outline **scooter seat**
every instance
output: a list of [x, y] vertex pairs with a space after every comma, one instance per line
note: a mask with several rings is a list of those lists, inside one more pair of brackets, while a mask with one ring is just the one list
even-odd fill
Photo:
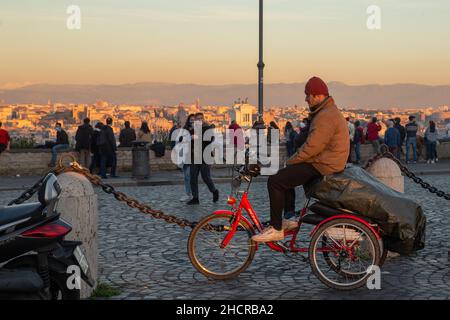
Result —
[[3, 227], [9, 227], [7, 226], [16, 222], [23, 221], [24, 222], [32, 217], [36, 214], [39, 214], [44, 206], [40, 202], [35, 203], [30, 203], [12, 206], [0, 207], [0, 232]]

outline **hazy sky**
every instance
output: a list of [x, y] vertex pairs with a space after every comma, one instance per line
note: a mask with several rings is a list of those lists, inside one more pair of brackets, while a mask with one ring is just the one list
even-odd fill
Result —
[[[147, 81], [160, 82], [211, 84], [253, 83], [257, 80], [258, 40], [258, 0], [0, 0], [0, 84], [20, 82], [71, 83], [130, 83]], [[302, 82], [312, 75], [319, 75], [329, 81], [341, 81], [349, 84], [396, 83], [450, 84], [450, 0], [266, 0], [265, 11], [265, 82]], [[368, 16], [366, 10], [369, 5], [381, 6], [382, 27], [380, 31], [368, 30], [366, 24]], [[69, 31], [66, 26], [68, 5], [78, 5], [81, 9], [81, 30]]]

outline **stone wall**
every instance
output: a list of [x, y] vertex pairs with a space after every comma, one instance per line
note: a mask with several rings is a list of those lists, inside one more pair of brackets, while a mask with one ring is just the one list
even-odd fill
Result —
[[[51, 151], [47, 149], [18, 149], [0, 154], [0, 176], [13, 176], [19, 174], [23, 176], [28, 175], [43, 175], [48, 169], [47, 165], [50, 161], [51, 157]], [[172, 163], [170, 150], [166, 150], [165, 156], [161, 158], [155, 157], [154, 152], [150, 150], [150, 171], [172, 170], [176, 170], [176, 165]], [[132, 163], [132, 155], [131, 148], [120, 148], [118, 152], [118, 161], [117, 165], [118, 173], [131, 171]], [[440, 159], [450, 159], [450, 142], [442, 142], [438, 147], [438, 155]], [[361, 153], [363, 161], [367, 160], [372, 154], [372, 148], [370, 144], [366, 144], [361, 147]], [[281, 154], [280, 164], [283, 164], [286, 158], [286, 150], [285, 146], [280, 146], [280, 156]], [[72, 155], [78, 159], [78, 153], [74, 151], [62, 153]], [[214, 165], [217, 167], [224, 167], [227, 165]], [[423, 150], [423, 155], [426, 153]]]

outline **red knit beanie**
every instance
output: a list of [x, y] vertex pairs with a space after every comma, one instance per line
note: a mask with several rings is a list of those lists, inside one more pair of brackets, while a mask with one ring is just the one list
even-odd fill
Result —
[[327, 86], [323, 80], [317, 77], [312, 77], [307, 83], [305, 87], [305, 94], [308, 95], [322, 95], [329, 96], [329, 92]]

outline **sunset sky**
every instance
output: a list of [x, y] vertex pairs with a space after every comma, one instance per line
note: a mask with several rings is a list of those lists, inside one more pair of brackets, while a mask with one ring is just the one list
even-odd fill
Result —
[[[257, 80], [258, 40], [258, 0], [6, 0], [0, 0], [0, 84], [29, 82], [33, 83], [78, 84], [156, 82], [214, 84], [253, 83]], [[312, 75], [319, 75], [329, 81], [340, 81], [348, 84], [397, 83], [450, 84], [450, 0], [266, 0], [265, 15], [265, 79], [266, 83], [287, 82], [302, 82]], [[369, 5], [381, 6], [382, 27], [380, 31], [367, 30], [366, 23], [368, 16], [366, 10]], [[66, 28], [67, 10], [68, 5], [80, 5], [82, 30], [71, 31]]]

